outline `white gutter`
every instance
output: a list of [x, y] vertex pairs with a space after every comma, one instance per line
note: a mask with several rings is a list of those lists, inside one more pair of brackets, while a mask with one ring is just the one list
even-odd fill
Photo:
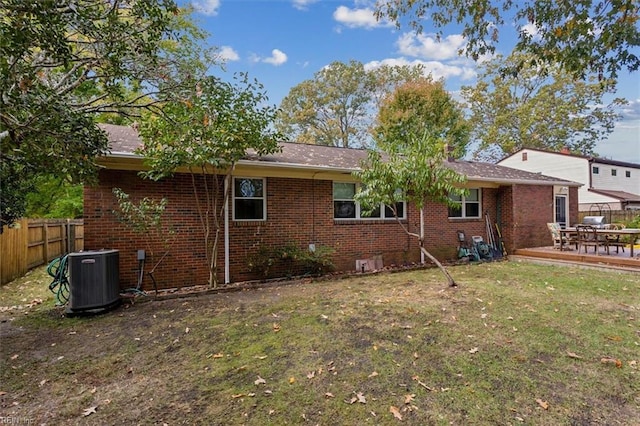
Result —
[[111, 152], [107, 154], [103, 155], [103, 157], [127, 158], [135, 158], [141, 159], [145, 158], [137, 154], [130, 152], [123, 152], [117, 151], [115, 152]]
[[302, 169], [320, 170], [327, 172], [353, 173], [362, 170], [359, 168], [351, 168], [327, 166], [321, 166], [297, 163], [256, 161], [252, 160], [241, 160], [236, 163], [239, 165], [258, 166], [268, 168], [279, 168]]
[[[324, 166], [312, 165], [299, 163], [277, 162], [273, 162], [249, 160], [239, 160], [235, 165], [250, 166], [257, 166], [267, 168], [279, 168], [300, 169], [304, 170], [306, 169], [327, 172], [334, 172], [350, 174], [362, 170], [359, 168], [350, 168], [342, 167]], [[142, 160], [144, 157], [134, 153], [126, 152], [112, 152], [104, 157], [138, 159]]]
[[512, 179], [498, 178], [478, 177], [465, 175], [468, 181], [488, 182], [492, 183], [507, 184], [522, 184], [533, 185], [546, 186], [551, 185], [568, 186], [572, 186], [579, 187], [584, 185], [578, 182], [568, 181], [544, 181], [524, 179]]

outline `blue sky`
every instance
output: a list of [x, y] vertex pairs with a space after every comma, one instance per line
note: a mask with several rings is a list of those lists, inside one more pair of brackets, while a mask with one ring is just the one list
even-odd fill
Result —
[[[427, 20], [423, 33], [417, 36], [407, 28], [398, 29], [386, 22], [377, 22], [373, 16], [373, 0], [194, 0], [193, 4], [196, 10], [194, 17], [198, 25], [210, 33], [208, 43], [219, 48], [219, 54], [226, 60], [226, 73], [246, 72], [265, 86], [271, 103], [278, 105], [291, 88], [305, 80], [313, 78], [314, 73], [334, 61], [358, 60], [370, 68], [382, 63], [392, 64], [422, 64], [437, 78], [444, 78], [447, 89], [455, 95], [462, 85], [474, 85], [478, 65], [470, 59], [458, 56], [457, 51], [465, 43], [458, 26], [452, 25], [446, 28], [441, 41], [437, 41]], [[626, 98], [630, 104], [621, 111], [624, 116], [608, 139], [597, 146], [596, 150], [601, 156], [612, 159], [640, 163], [640, 70], [633, 75], [622, 70], [617, 96]], [[517, 28], [513, 24], [500, 29], [500, 42], [497, 53], [509, 54], [513, 45]]]

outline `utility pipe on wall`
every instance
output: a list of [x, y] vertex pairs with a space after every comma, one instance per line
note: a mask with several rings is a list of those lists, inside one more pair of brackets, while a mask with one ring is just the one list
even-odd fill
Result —
[[[225, 197], [224, 212], [224, 249], [225, 265], [224, 263], [225, 273], [224, 280], [225, 284], [230, 284], [230, 270], [229, 251], [230, 253], [229, 244], [229, 196]], [[226, 175], [224, 182], [224, 194], [228, 194], [229, 186], [229, 175]]]

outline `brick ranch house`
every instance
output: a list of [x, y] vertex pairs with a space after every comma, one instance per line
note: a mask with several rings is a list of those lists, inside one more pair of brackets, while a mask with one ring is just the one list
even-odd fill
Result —
[[[312, 245], [330, 247], [335, 250], [333, 260], [338, 271], [355, 271], [357, 260], [381, 256], [385, 265], [420, 262], [418, 239], [406, 235], [383, 206], [377, 218], [361, 217], [359, 205], [350, 199], [359, 184], [352, 174], [366, 157], [364, 150], [290, 143], [282, 143], [282, 152], [262, 157], [249, 155], [238, 163], [234, 173], [231, 196], [219, 252], [219, 282], [236, 282], [260, 278], [248, 269], [248, 258], [262, 246], [274, 247], [292, 243], [304, 249]], [[201, 226], [195, 203], [190, 175], [183, 172], [157, 182], [141, 178], [137, 173], [144, 169], [143, 160], [134, 150], [142, 143], [135, 130], [126, 126], [102, 125], [109, 137], [111, 152], [98, 160], [102, 166], [96, 186], [85, 186], [84, 199], [85, 250], [116, 249], [120, 251], [120, 281], [123, 288], [134, 286], [137, 281], [137, 250], [145, 248], [149, 238], [133, 232], [118, 220], [114, 212], [118, 205], [112, 191], [116, 186], [129, 194], [134, 201], [146, 197], [158, 200], [164, 196], [168, 201], [165, 215], [177, 232], [178, 238], [154, 275], [160, 289], [206, 284], [208, 276]], [[457, 258], [457, 230], [463, 230], [469, 240], [472, 235], [482, 235], [487, 241], [485, 215], [500, 225], [507, 251], [525, 247], [549, 246], [551, 242], [546, 223], [554, 220], [554, 196], [561, 192], [568, 197], [571, 222], [577, 221], [577, 183], [493, 164], [451, 160], [447, 165], [467, 177], [468, 196], [461, 199], [461, 210], [450, 210], [441, 204], [428, 204], [425, 209], [426, 248], [439, 259], [448, 260]], [[402, 203], [403, 221], [413, 232], [419, 229], [419, 213], [415, 206]], [[152, 241], [158, 254], [163, 252], [159, 241]]]

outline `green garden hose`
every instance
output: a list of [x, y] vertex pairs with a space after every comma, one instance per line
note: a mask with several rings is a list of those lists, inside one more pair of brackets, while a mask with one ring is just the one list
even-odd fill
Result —
[[68, 270], [68, 257], [66, 254], [51, 261], [47, 268], [47, 273], [54, 279], [49, 286], [50, 291], [54, 293], [56, 297], [56, 305], [64, 305], [69, 301], [70, 289], [69, 291]]

